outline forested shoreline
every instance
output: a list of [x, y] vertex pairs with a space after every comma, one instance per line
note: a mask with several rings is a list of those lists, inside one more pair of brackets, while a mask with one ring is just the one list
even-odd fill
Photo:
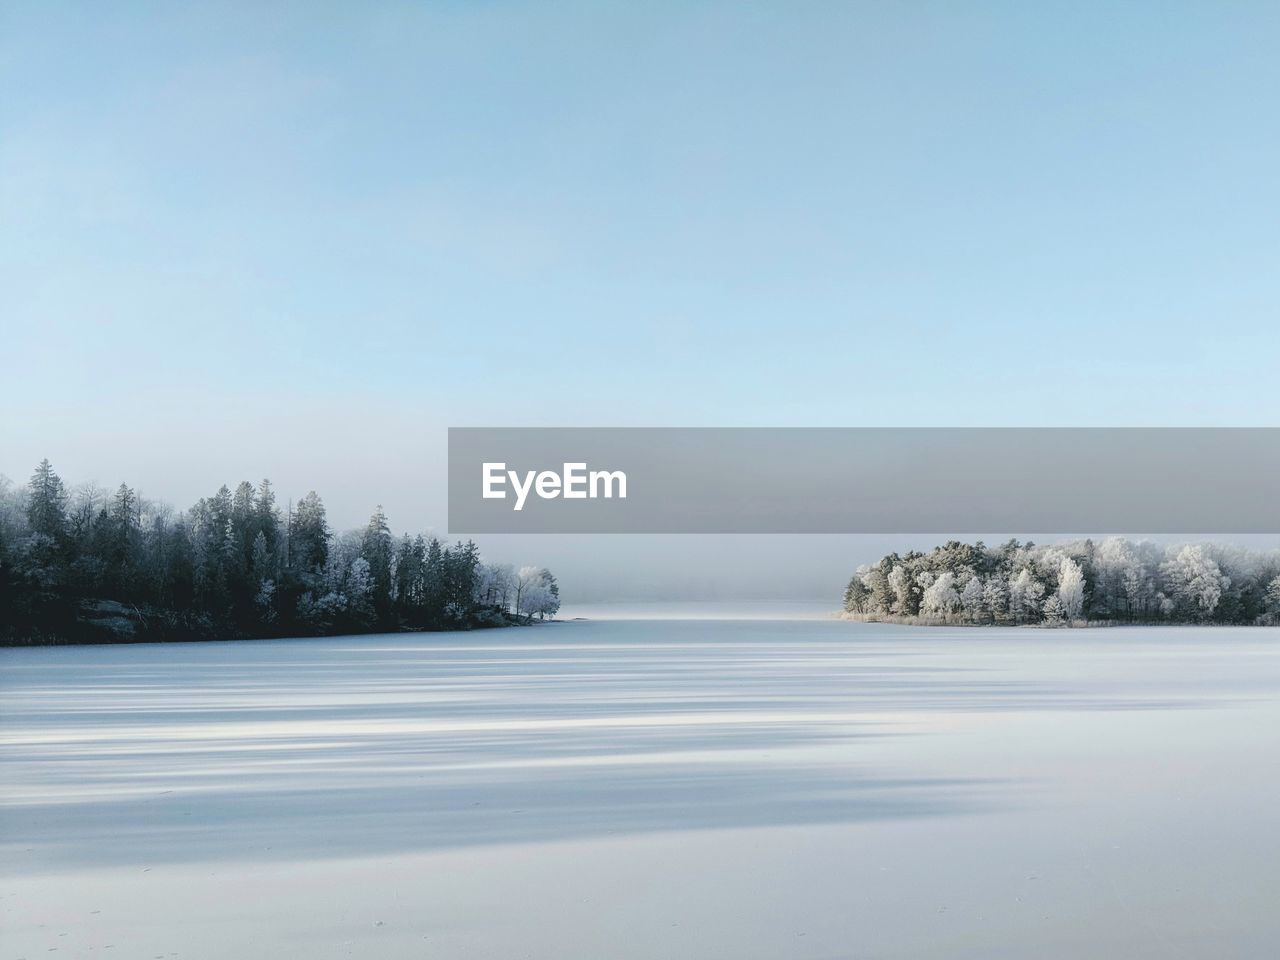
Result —
[[927, 553], [889, 554], [874, 564], [859, 567], [845, 588], [844, 614], [855, 619], [921, 624], [1065, 625], [1091, 623], [1178, 623], [1280, 625], [1280, 551], [1259, 552], [1208, 544], [1170, 546], [1112, 536], [1099, 542], [1088, 539], [1043, 546], [1011, 540], [997, 547], [951, 541]]
[[90, 484], [70, 491], [46, 459], [37, 467], [29, 483], [20, 488], [0, 476], [0, 643], [15, 644], [252, 638], [508, 626], [553, 617], [560, 605], [556, 578], [545, 568], [484, 563], [474, 542], [451, 543], [426, 535], [393, 537], [380, 505], [363, 529], [336, 534], [329, 526], [323, 501], [314, 491], [281, 509], [271, 483], [225, 485], [184, 512], [143, 498], [123, 482], [112, 494]]

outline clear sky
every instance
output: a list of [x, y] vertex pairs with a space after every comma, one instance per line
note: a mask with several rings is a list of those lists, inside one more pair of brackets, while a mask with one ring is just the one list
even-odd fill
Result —
[[[22, 481], [44, 455], [71, 481], [130, 482], [181, 507], [224, 482], [270, 475], [286, 495], [319, 489], [339, 527], [357, 525], [380, 500], [398, 529], [442, 526], [444, 431], [448, 425], [1275, 425], [1280, 422], [1280, 56], [1280, 5], [1248, 2], [624, 3], [0, 3], [0, 471]], [[599, 568], [630, 548], [668, 564], [672, 552], [713, 568], [719, 541], [674, 549], [592, 539], [520, 546]], [[726, 547], [730, 582], [742, 577], [740, 547]], [[796, 541], [797, 557], [847, 548]]]

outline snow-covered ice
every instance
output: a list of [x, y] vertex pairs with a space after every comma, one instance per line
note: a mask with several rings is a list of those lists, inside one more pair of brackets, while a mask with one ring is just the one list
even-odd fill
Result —
[[1280, 929], [1280, 629], [1162, 628], [1057, 631], [914, 628], [803, 619], [581, 621], [499, 631], [232, 643], [0, 650], [0, 720], [0, 957], [423, 957], [642, 958], [1273, 957]]

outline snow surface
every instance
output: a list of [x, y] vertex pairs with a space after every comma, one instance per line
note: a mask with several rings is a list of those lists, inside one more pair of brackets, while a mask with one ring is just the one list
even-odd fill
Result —
[[1273, 957], [1280, 925], [1280, 630], [1161, 628], [1062, 631], [913, 628], [816, 620], [569, 621], [520, 630], [265, 642], [0, 650], [0, 957], [415, 958]]

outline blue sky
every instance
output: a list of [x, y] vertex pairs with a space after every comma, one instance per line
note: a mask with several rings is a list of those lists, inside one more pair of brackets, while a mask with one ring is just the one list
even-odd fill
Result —
[[341, 523], [356, 523], [377, 498], [406, 526], [439, 524], [445, 426], [470, 424], [875, 425], [1273, 425], [1280, 421], [1280, 227], [1280, 6], [1261, 3], [603, 3], [97, 4], [0, 2], [0, 371], [8, 410], [0, 422], [0, 471], [20, 478], [45, 454], [71, 479], [129, 480], [183, 505], [215, 481], [269, 473], [287, 488], [319, 486]]

